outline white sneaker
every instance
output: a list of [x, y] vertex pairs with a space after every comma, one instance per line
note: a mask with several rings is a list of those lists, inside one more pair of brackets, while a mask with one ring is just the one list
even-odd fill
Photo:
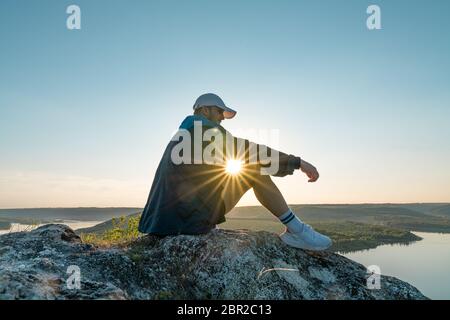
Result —
[[299, 233], [293, 233], [289, 232], [287, 228], [280, 236], [282, 241], [290, 246], [303, 249], [309, 250], [320, 251], [325, 250], [332, 245], [332, 240], [328, 237], [319, 233], [313, 229], [310, 225], [304, 224], [303, 231]]

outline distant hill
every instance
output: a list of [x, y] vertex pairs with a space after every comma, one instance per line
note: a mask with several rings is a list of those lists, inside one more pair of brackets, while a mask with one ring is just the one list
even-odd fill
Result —
[[46, 223], [65, 220], [88, 221], [103, 221], [111, 219], [114, 217], [118, 217], [142, 211], [142, 208], [131, 208], [128, 207], [124, 208], [47, 208], [25, 209], [0, 209], [0, 221], [18, 223], [36, 223], [34, 222]]
[[[378, 220], [380, 216], [397, 216], [420, 217], [425, 217], [427, 214], [418, 210], [409, 209], [408, 206], [388, 204], [386, 205], [370, 204], [316, 205], [295, 205], [289, 205], [293, 210], [307, 220], [340, 220], [344, 219], [359, 220]], [[235, 207], [227, 216], [234, 218], [263, 218], [267, 214], [272, 216], [268, 210], [260, 206], [250, 206], [248, 207]]]
[[445, 204], [447, 205], [443, 205], [436, 207], [435, 207], [430, 210], [430, 214], [441, 216], [445, 217], [450, 218], [450, 204]]
[[[446, 203], [435, 204], [429, 203], [413, 203], [411, 204], [334, 204], [312, 205], [293, 205], [289, 206], [306, 222], [311, 223], [328, 222], [339, 223], [347, 221], [375, 225], [379, 225], [411, 231], [442, 232], [450, 232], [450, 204]], [[88, 221], [105, 221], [91, 228], [78, 230], [77, 232], [99, 233], [112, 227], [111, 219], [123, 216], [135, 215], [142, 212], [142, 208], [40, 208], [36, 209], [0, 209], [0, 228], [7, 229], [10, 223], [44, 223], [59, 222], [65, 220]], [[271, 230], [277, 233], [281, 227], [277, 219], [266, 209], [261, 206], [235, 207], [226, 217], [229, 224], [235, 225], [256, 226], [253, 230]]]
[[[291, 205], [292, 210], [303, 220], [309, 223], [316, 222], [337, 222], [348, 221], [381, 225], [413, 231], [436, 232], [450, 232], [450, 204], [344, 204], [342, 205]], [[252, 206], [250, 207], [236, 207], [227, 215], [227, 219], [252, 219], [274, 221], [278, 221], [269, 211], [260, 206]]]

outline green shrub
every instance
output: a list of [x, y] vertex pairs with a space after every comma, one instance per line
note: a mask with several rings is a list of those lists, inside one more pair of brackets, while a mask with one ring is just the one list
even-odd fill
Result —
[[112, 228], [105, 231], [99, 235], [91, 233], [89, 234], [81, 234], [82, 242], [89, 243], [104, 246], [125, 244], [137, 239], [140, 235], [138, 230], [138, 226], [140, 218], [140, 215], [132, 217], [121, 216], [121, 217], [112, 219]]

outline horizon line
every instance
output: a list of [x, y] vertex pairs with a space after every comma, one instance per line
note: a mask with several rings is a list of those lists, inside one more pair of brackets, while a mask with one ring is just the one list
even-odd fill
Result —
[[[307, 206], [328, 205], [326, 206], [335, 205], [368, 205], [396, 205], [419, 204], [425, 205], [428, 204], [433, 205], [446, 204], [450, 204], [450, 202], [372, 202], [374, 203], [368, 202], [363, 202], [361, 203], [300, 203], [288, 204], [288, 206], [307, 205]], [[87, 206], [85, 207], [26, 207], [4, 208], [0, 208], [0, 210], [15, 210], [38, 209], [144, 209], [144, 207], [126, 206], [110, 206], [112, 207], [104, 206], [99, 207], [97, 206]], [[237, 207], [264, 207], [261, 205], [243, 205], [241, 206], [236, 206]]]

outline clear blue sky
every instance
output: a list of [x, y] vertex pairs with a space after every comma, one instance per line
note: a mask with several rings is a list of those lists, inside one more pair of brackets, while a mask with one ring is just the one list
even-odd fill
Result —
[[[280, 150], [300, 156], [317, 166], [322, 177], [313, 185], [301, 173], [275, 181], [290, 203], [429, 202], [450, 202], [450, 36], [450, 1], [382, 1], [378, 0], [288, 1], [237, 0], [207, 1], [42, 0], [38, 1], [2, 0], [0, 6], [0, 208], [47, 206], [144, 206], [160, 156], [171, 135], [191, 109], [197, 95], [213, 91], [239, 112], [237, 117], [222, 124], [231, 131], [247, 128], [280, 129]], [[82, 15], [82, 30], [69, 31], [66, 27], [66, 7], [71, 4], [80, 5]], [[382, 30], [369, 31], [366, 27], [366, 9], [372, 3], [381, 7]], [[240, 204], [256, 204], [254, 197], [248, 194]]]

